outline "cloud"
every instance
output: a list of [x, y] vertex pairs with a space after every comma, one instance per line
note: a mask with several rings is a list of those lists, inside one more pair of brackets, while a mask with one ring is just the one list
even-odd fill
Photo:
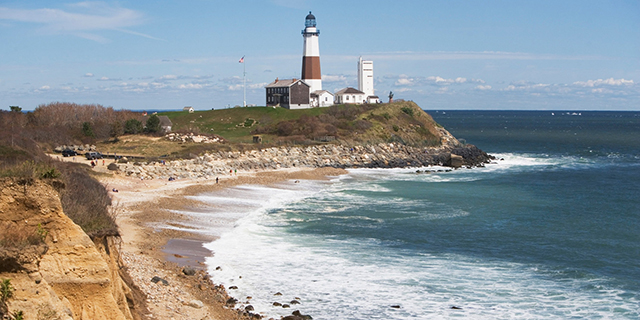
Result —
[[83, 76], [86, 77], [94, 77], [94, 74], [92, 73], [87, 73]]
[[618, 79], [610, 78], [608, 79], [602, 79], [582, 81], [577, 81], [573, 83], [574, 85], [584, 87], [593, 87], [606, 85], [609, 86], [627, 86], [634, 85], [634, 81], [632, 80]]
[[95, 80], [100, 81], [120, 81], [123, 79], [119, 78], [111, 78], [104, 76]]
[[142, 24], [146, 20], [143, 14], [137, 11], [116, 6], [111, 6], [102, 2], [81, 2], [67, 5], [68, 10], [50, 8], [30, 9], [17, 9], [5, 7], [0, 7], [0, 20], [5, 20], [30, 23], [41, 25], [40, 31], [48, 33], [61, 34], [69, 34], [94, 41], [105, 42], [109, 40], [94, 32], [108, 30], [131, 34], [152, 39], [161, 40], [151, 36], [126, 29], [124, 29]]
[[191, 83], [189, 84], [182, 84], [177, 87], [180, 89], [201, 89], [205, 86], [201, 84], [197, 84]]
[[[471, 52], [417, 52], [407, 51], [405, 52], [386, 52], [367, 54], [368, 59], [379, 61], [416, 61], [439, 60], [580, 60], [607, 60], [607, 57], [595, 56], [568, 56], [548, 54], [541, 54], [521, 52], [507, 52], [493, 51]], [[333, 59], [357, 59], [357, 56], [345, 56], [335, 57], [334, 55]]]
[[178, 78], [178, 76], [176, 75], [164, 75], [160, 77], [159, 76], [158, 81], [162, 81], [177, 80]]
[[[264, 83], [247, 84], [246, 88], [249, 89], [264, 89], [264, 88], [268, 83], [266, 82], [262, 82]], [[241, 84], [234, 84], [236, 85], [231, 85], [227, 86], [227, 90], [234, 91], [242, 90], [243, 89], [243, 85]]]
[[424, 85], [440, 86], [457, 85], [471, 83], [478, 83], [483, 84], [486, 82], [481, 79], [468, 79], [463, 77], [451, 78], [444, 78], [439, 76], [419, 77], [410, 77], [403, 74], [397, 77], [399, 78], [395, 82], [395, 86], [426, 86]]
[[322, 75], [322, 81], [325, 82], [342, 82], [347, 81], [347, 78], [343, 75]]
[[219, 79], [220, 82], [227, 84], [234, 85], [239, 84], [241, 85], [243, 81], [243, 80], [241, 77], [237, 76], [232, 76], [234, 77], [230, 77]]
[[38, 89], [41, 90], [47, 90], [51, 89], [50, 86], [46, 85], [42, 86]]
[[479, 85], [475, 87], [475, 89], [480, 90], [488, 90], [492, 89], [492, 86], [490, 85]]

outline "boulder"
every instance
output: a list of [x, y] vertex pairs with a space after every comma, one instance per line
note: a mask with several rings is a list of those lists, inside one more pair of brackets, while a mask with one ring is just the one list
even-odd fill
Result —
[[196, 270], [194, 268], [187, 266], [182, 269], [182, 271], [183, 273], [188, 276], [193, 276], [196, 272]]
[[189, 300], [188, 306], [199, 309], [204, 307], [204, 303], [202, 301], [198, 300], [191, 300], [190, 302]]
[[156, 283], [160, 282], [161, 283], [166, 286], [170, 285], [169, 284], [168, 281], [157, 276], [154, 276], [151, 280], [151, 282]]

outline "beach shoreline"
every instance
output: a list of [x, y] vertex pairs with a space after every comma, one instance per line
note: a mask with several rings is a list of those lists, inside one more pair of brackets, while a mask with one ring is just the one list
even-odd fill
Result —
[[[144, 180], [102, 170], [98, 166], [96, 169], [105, 173], [100, 180], [110, 192], [117, 215], [116, 220], [121, 232], [123, 262], [135, 284], [147, 297], [146, 305], [150, 311], [144, 319], [166, 319], [179, 318], [248, 319], [255, 315], [248, 310], [236, 310], [230, 302], [234, 299], [228, 295], [224, 287], [211, 282], [207, 273], [206, 258], [214, 254], [202, 245], [216, 240], [215, 236], [192, 230], [186, 230], [182, 224], [180, 230], [175, 230], [171, 225], [189, 221], [190, 217], [180, 214], [181, 210], [203, 209], [206, 205], [189, 197], [208, 192], [214, 192], [240, 185], [271, 185], [285, 181], [300, 180], [327, 180], [331, 177], [346, 174], [347, 170], [332, 168], [297, 168], [263, 171], [240, 172], [236, 174], [220, 176], [217, 182], [213, 179]], [[169, 282], [168, 286], [156, 284], [149, 281], [154, 277], [159, 277]]]

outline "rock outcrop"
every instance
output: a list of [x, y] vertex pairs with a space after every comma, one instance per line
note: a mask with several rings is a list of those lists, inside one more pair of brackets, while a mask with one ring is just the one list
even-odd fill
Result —
[[349, 146], [332, 144], [302, 147], [273, 147], [260, 150], [208, 153], [194, 159], [165, 162], [135, 163], [117, 163], [117, 169], [127, 175], [147, 179], [190, 178], [211, 178], [237, 170], [270, 170], [297, 167], [308, 167], [315, 168], [324, 167], [347, 168], [388, 168], [419, 167], [435, 165], [458, 167], [463, 166], [481, 166], [492, 158], [481, 150], [472, 145], [449, 145], [441, 147], [413, 147], [400, 144], [388, 143], [382, 143], [377, 145], [357, 146]]
[[15, 291], [13, 297], [8, 302], [9, 312], [24, 311], [24, 319], [40, 319], [45, 313], [53, 319], [85, 319], [124, 320], [140, 318], [137, 314], [131, 311], [133, 304], [132, 292], [121, 276], [121, 266], [116, 237], [107, 237], [95, 239], [95, 243], [85, 234], [81, 228], [70, 220], [64, 213], [56, 190], [42, 181], [36, 181], [31, 184], [20, 185], [13, 179], [0, 180], [0, 224], [28, 232], [35, 229], [43, 242], [36, 245], [27, 245], [19, 251], [32, 251], [29, 262], [23, 262], [24, 258], [12, 252], [11, 248], [4, 246], [0, 253], [0, 279], [10, 279]]

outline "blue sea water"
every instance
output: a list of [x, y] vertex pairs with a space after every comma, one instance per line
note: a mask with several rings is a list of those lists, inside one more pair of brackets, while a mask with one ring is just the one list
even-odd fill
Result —
[[[487, 167], [436, 173], [416, 173], [416, 169], [357, 169], [327, 182], [311, 181], [292, 182], [271, 186], [243, 186], [193, 197], [212, 205], [208, 212], [193, 213], [203, 231], [216, 234], [221, 238], [206, 246], [215, 253], [207, 262], [213, 281], [238, 288], [229, 292], [267, 317], [279, 317], [297, 309], [318, 319], [573, 319], [640, 319], [640, 112], [580, 112], [474, 111], [429, 111], [433, 118], [455, 135], [499, 158]], [[289, 303], [296, 298], [302, 303], [289, 309], [273, 306], [272, 302]]]

